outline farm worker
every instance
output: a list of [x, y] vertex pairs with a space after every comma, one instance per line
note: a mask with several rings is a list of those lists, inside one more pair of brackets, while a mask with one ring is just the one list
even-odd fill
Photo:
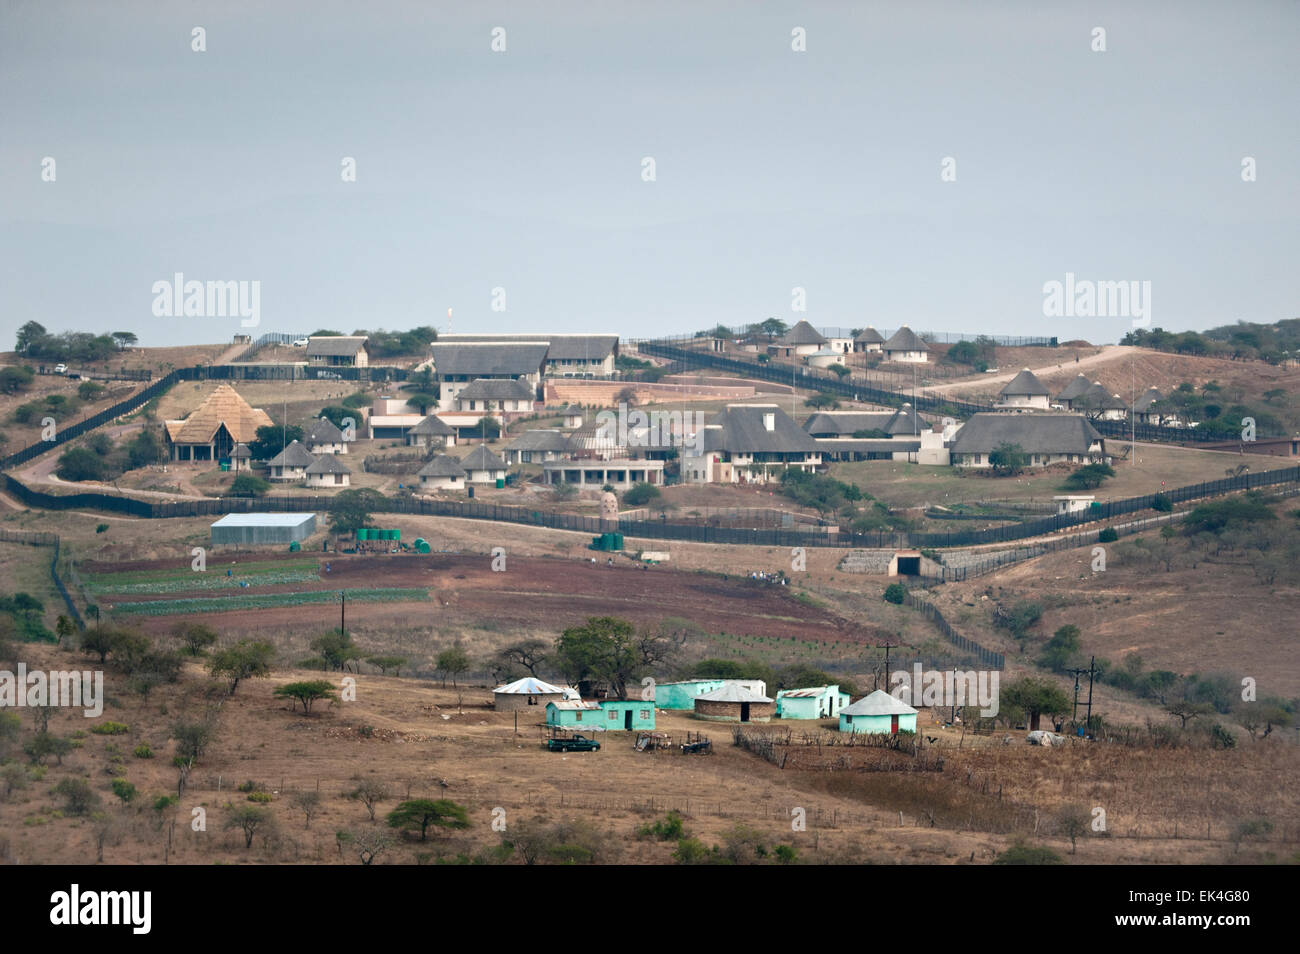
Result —
[[227, 571], [227, 576], [230, 577], [232, 576], [232, 572], [229, 568]]

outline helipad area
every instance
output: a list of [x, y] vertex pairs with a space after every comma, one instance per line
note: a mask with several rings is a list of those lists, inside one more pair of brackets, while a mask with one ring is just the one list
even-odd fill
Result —
[[216, 544], [235, 544], [258, 545], [285, 544], [304, 540], [316, 530], [316, 513], [264, 514], [229, 514], [211, 524], [211, 543]]

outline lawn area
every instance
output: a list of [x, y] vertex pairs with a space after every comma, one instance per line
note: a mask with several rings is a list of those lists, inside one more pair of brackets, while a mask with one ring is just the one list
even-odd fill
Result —
[[[1070, 492], [1062, 488], [1067, 474], [1063, 469], [1042, 473], [1027, 472], [1013, 478], [963, 473], [952, 467], [934, 467], [888, 461], [863, 461], [831, 464], [830, 475], [855, 484], [892, 507], [944, 506], [990, 500], [1005, 500], [1050, 502], [1052, 495]], [[1099, 500], [1104, 501], [1143, 495], [1174, 487], [1223, 478], [1226, 471], [1244, 462], [1254, 472], [1297, 466], [1294, 459], [1191, 449], [1168, 445], [1138, 444], [1136, 462], [1116, 461], [1116, 475], [1095, 492]], [[1127, 445], [1107, 440], [1107, 449], [1121, 454]]]

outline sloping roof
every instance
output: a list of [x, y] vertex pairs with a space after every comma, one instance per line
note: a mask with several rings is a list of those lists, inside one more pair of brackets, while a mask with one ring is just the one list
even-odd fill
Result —
[[247, 445], [241, 442], [234, 447], [231, 454], [232, 458], [239, 459], [251, 459], [251, 452]]
[[806, 357], [837, 357], [843, 353], [827, 346], [825, 346], [816, 351]]
[[860, 331], [853, 341], [863, 343], [882, 343], [886, 340], [877, 330], [870, 326]]
[[304, 444], [334, 444], [343, 442], [343, 432], [327, 418], [320, 418], [312, 423], [304, 436]]
[[1089, 410], [1100, 410], [1127, 409], [1127, 404], [1118, 396], [1109, 391], [1099, 382], [1094, 382], [1090, 388], [1080, 397], [1076, 399], [1074, 403]]
[[507, 333], [498, 335], [482, 334], [448, 334], [440, 336], [440, 341], [450, 344], [465, 343], [489, 343], [498, 344], [514, 342], [525, 343], [548, 343], [547, 360], [583, 359], [594, 360], [604, 360], [617, 348], [619, 335], [607, 334], [521, 334]]
[[322, 454], [314, 462], [305, 468], [306, 475], [340, 474], [351, 474], [352, 472], [338, 455], [331, 454]]
[[455, 434], [455, 429], [434, 415], [429, 415], [408, 431], [409, 434], [440, 436], [448, 436]]
[[235, 443], [246, 443], [255, 439], [257, 427], [272, 425], [272, 420], [263, 410], [253, 408], [228, 384], [220, 384], [198, 408], [182, 421], [166, 421], [167, 434], [173, 443], [190, 444], [205, 444], [210, 442], [220, 426], [224, 424]]
[[896, 416], [896, 412], [817, 412], [809, 416], [804, 425], [804, 430], [813, 435], [826, 435], [849, 436], [860, 431], [885, 430], [886, 425]]
[[536, 374], [540, 372], [549, 347], [545, 342], [518, 343], [485, 342], [481, 343], [434, 343], [431, 348], [435, 368], [440, 377], [451, 375], [468, 375], [476, 377], [497, 377]]
[[567, 450], [569, 446], [569, 436], [560, 430], [554, 429], [537, 429], [522, 433], [506, 446], [507, 451], [554, 451], [561, 452]]
[[694, 697], [698, 700], [717, 702], [747, 703], [769, 703], [773, 700], [761, 694], [752, 691], [737, 683], [730, 682], [716, 690]]
[[563, 688], [530, 676], [518, 680], [509, 684], [496, 687], [493, 691], [499, 694], [526, 695], [557, 694], [563, 694]]
[[455, 458], [444, 454], [434, 458], [424, 465], [416, 474], [420, 477], [467, 477], [465, 470]]
[[[776, 404], [762, 405], [729, 405], [717, 414], [703, 431], [705, 451], [792, 453], [802, 451], [813, 451], [817, 449], [816, 441]], [[763, 426], [765, 414], [773, 414], [774, 429], [770, 431]]]
[[884, 351], [929, 351], [928, 346], [906, 325], [897, 330], [883, 346]]
[[548, 708], [554, 706], [557, 710], [566, 711], [593, 711], [601, 709], [601, 705], [597, 703], [584, 701], [583, 700], [561, 699], [548, 702]]
[[295, 440], [269, 461], [270, 466], [300, 467], [304, 468], [315, 462], [315, 457], [299, 441]]
[[917, 714], [917, 710], [901, 701], [882, 689], [878, 689], [849, 706], [842, 709], [839, 714], [853, 716], [867, 716]]
[[777, 698], [816, 698], [826, 693], [833, 688], [838, 690], [838, 686], [833, 686], [826, 685], [822, 686], [778, 691]]
[[1075, 378], [1071, 380], [1061, 392], [1056, 396], [1060, 400], [1067, 400], [1072, 401], [1082, 396], [1093, 385], [1084, 374], [1079, 373]]
[[891, 436], [900, 435], [915, 435], [930, 427], [929, 423], [922, 418], [909, 403], [904, 403], [891, 417], [883, 429]]
[[306, 350], [307, 357], [318, 356], [342, 356], [351, 357], [364, 348], [369, 336], [321, 336], [309, 338]]
[[1005, 414], [982, 412], [974, 415], [958, 430], [951, 446], [951, 452], [955, 454], [989, 454], [1004, 443], [1018, 445], [1025, 453], [1074, 454], [1086, 454], [1091, 444], [1101, 439], [1100, 433], [1082, 415], [1041, 413], [1037, 414]]
[[921, 446], [921, 440], [913, 440], [906, 437], [857, 439], [849, 437], [847, 438], [817, 438], [817, 447], [825, 453], [853, 452], [858, 453], [911, 453], [919, 451]]
[[467, 456], [460, 461], [461, 465], [466, 471], [491, 470], [505, 470], [508, 466], [504, 460], [488, 449], [486, 445], [480, 444], [473, 449]]
[[800, 320], [784, 335], [777, 340], [779, 344], [789, 346], [809, 345], [811, 344], [822, 345], [827, 343], [827, 339], [822, 335], [806, 320]]
[[1033, 396], [1050, 396], [1050, 391], [1033, 373], [1030, 369], [1024, 368], [1010, 381], [999, 392], [1001, 396], [1016, 396], [1020, 395]]
[[457, 394], [457, 400], [493, 400], [532, 401], [534, 394], [532, 388], [525, 383], [516, 379], [475, 379]]
[[1137, 400], [1134, 406], [1134, 410], [1139, 413], [1144, 413], [1149, 412], [1153, 404], [1163, 399], [1163, 395], [1157, 388], [1151, 387], [1146, 390]]

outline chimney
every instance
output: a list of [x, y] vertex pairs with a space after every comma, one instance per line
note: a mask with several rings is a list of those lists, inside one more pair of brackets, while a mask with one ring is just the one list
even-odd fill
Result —
[[766, 412], [763, 416], [763, 421], [765, 430], [770, 432], [775, 430], [775, 416], [774, 412]]

